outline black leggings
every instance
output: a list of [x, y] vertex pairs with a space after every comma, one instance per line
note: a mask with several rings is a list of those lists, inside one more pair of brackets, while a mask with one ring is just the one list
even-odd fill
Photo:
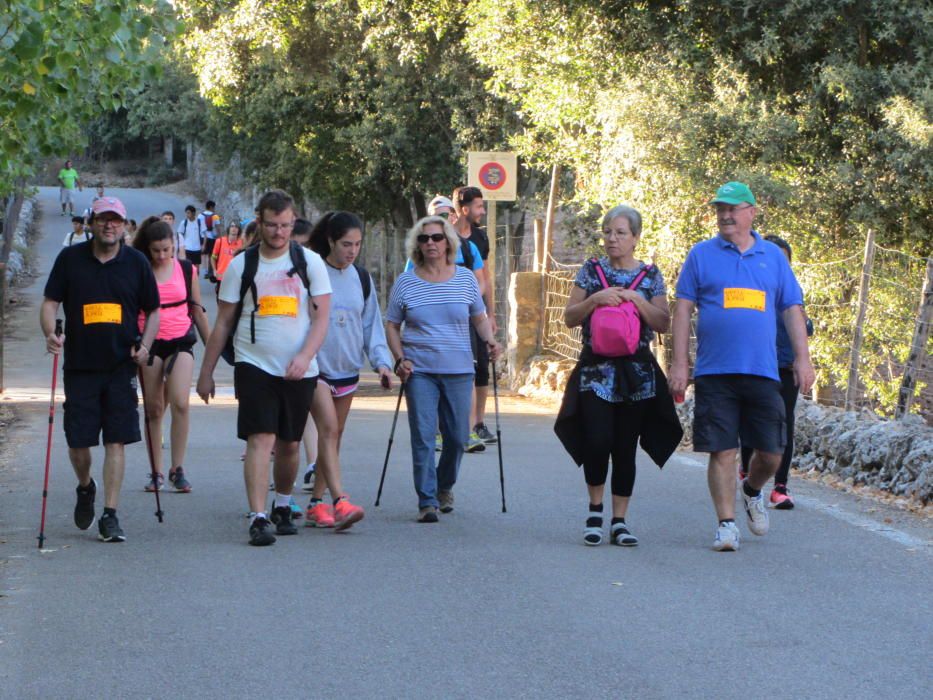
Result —
[[[780, 368], [779, 373], [781, 384], [781, 395], [784, 401], [786, 414], [786, 442], [780, 466], [774, 478], [774, 483], [786, 485], [788, 480], [790, 467], [794, 452], [795, 408], [798, 396], [798, 388], [795, 383], [794, 376], [792, 368]], [[741, 455], [742, 471], [747, 474], [753, 452], [752, 448], [741, 447]]]
[[636, 455], [638, 440], [642, 427], [646, 402], [624, 403], [612, 403], [599, 398], [593, 391], [581, 391], [579, 397], [586, 434], [586, 444], [583, 466], [586, 483], [591, 486], [605, 485], [609, 467], [609, 457], [612, 456], [612, 471], [611, 490], [613, 496], [628, 497], [632, 495], [636, 472]]

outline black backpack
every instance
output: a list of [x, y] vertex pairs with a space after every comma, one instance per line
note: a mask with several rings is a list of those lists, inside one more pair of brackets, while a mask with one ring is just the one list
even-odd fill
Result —
[[362, 289], [364, 303], [369, 299], [372, 289], [371, 279], [370, 275], [366, 269], [354, 263], [352, 264], [358, 273]]
[[[255, 344], [255, 313], [258, 308], [258, 297], [255, 282], [255, 276], [258, 270], [259, 258], [259, 243], [245, 249], [242, 253], [245, 259], [240, 289], [239, 298], [234, 315], [234, 322], [221, 355], [223, 359], [231, 365], [234, 365], [235, 355], [233, 341], [242, 313], [245, 299], [248, 292], [252, 292], [254, 308], [250, 316], [250, 341]], [[290, 240], [289, 247], [289, 254], [292, 264], [292, 269], [288, 272], [288, 276], [298, 275], [310, 298], [310, 281], [307, 270], [307, 263], [302, 246]]]

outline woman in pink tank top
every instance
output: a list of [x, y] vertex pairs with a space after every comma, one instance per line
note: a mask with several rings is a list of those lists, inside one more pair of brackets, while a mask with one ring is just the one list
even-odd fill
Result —
[[[159, 331], [149, 353], [149, 364], [141, 369], [146, 390], [145, 409], [149, 439], [162, 436], [162, 420], [167, 402], [171, 407], [171, 466], [168, 477], [176, 491], [186, 493], [192, 490], [183, 467], [189, 429], [189, 398], [194, 366], [193, 347], [197, 339], [195, 329], [205, 344], [209, 335], [208, 321], [202, 305], [196, 269], [189, 261], [175, 259], [174, 233], [169, 225], [156, 217], [150, 217], [140, 226], [132, 246], [143, 253], [151, 263], [158, 286], [161, 304]], [[161, 490], [163, 483], [163, 464], [162, 451], [156, 448], [153, 452], [153, 469], [156, 475], [147, 480], [145, 491]]]

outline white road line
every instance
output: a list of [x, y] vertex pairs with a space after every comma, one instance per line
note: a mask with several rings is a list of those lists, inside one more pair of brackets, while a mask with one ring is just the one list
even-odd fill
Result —
[[[879, 535], [910, 549], [914, 549], [933, 555], [933, 540], [919, 538], [862, 515], [845, 510], [838, 506], [824, 503], [820, 500], [795, 494], [794, 499], [801, 505], [811, 510], [816, 511], [852, 525]], [[706, 469], [707, 463], [695, 457], [683, 454], [675, 454], [672, 459], [692, 467]]]

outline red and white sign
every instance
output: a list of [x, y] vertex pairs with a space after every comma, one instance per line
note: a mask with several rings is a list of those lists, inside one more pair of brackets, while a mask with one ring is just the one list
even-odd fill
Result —
[[517, 158], [514, 153], [504, 152], [468, 152], [468, 185], [481, 188], [485, 199], [492, 201], [512, 201], [516, 200], [517, 168]]

